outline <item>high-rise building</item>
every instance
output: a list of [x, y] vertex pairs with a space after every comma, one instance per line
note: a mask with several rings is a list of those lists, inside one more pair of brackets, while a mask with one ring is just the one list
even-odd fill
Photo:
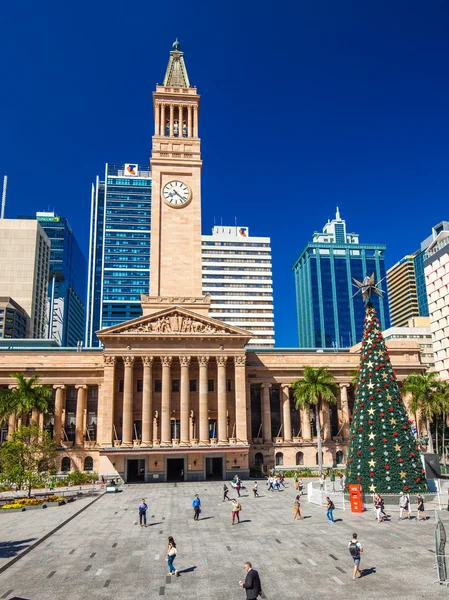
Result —
[[393, 326], [383, 331], [383, 337], [387, 343], [391, 340], [400, 341], [411, 341], [418, 342], [420, 347], [420, 358], [422, 363], [428, 367], [434, 367], [434, 359], [430, 321], [429, 317], [414, 317], [409, 319], [405, 326]]
[[0, 338], [17, 339], [26, 338], [27, 328], [27, 322], [28, 318], [26, 313], [22, 307], [10, 297], [0, 297]]
[[[386, 246], [381, 244], [359, 244], [359, 234], [347, 232], [346, 223], [341, 217], [337, 207], [336, 218], [325, 225], [322, 232], [315, 232], [311, 243], [307, 244], [292, 267], [295, 275], [299, 346], [305, 348], [340, 348], [349, 347], [361, 341], [364, 317], [364, 307], [362, 302], [350, 300], [356, 290], [352, 278], [362, 281], [365, 276], [374, 274], [376, 282], [385, 277], [384, 253]], [[373, 301], [383, 329], [389, 327], [390, 323], [386, 293], [384, 298], [375, 296]]]
[[58, 340], [58, 345], [70, 347], [84, 341], [85, 333], [85, 309], [86, 279], [86, 260], [81, 250], [68, 221], [65, 217], [58, 216], [53, 212], [37, 212], [35, 217], [19, 217], [26, 219], [36, 219], [44, 230], [51, 242], [47, 308], [47, 327], [46, 338]]
[[249, 347], [274, 347], [274, 327], [271, 246], [269, 237], [251, 237], [247, 227], [227, 226], [214, 226], [211, 235], [202, 235], [202, 263], [203, 293], [211, 296], [209, 316], [252, 332], [253, 336], [249, 342]]
[[0, 219], [0, 297], [10, 297], [23, 308], [29, 319], [28, 324], [27, 337], [46, 338], [46, 320], [47, 292], [50, 256], [50, 240], [38, 222], [24, 219]]
[[393, 327], [404, 327], [411, 318], [420, 316], [419, 309], [417, 290], [415, 268], [415, 254], [406, 256], [393, 266], [387, 270], [387, 280], [390, 309], [391, 323]]
[[428, 246], [425, 254], [424, 263], [430, 322], [432, 335], [435, 369], [443, 380], [449, 380], [449, 230], [447, 222], [443, 222], [433, 228], [432, 235], [433, 239]]
[[99, 345], [95, 332], [102, 328], [111, 326], [137, 317], [142, 314], [140, 302], [140, 293], [148, 293], [150, 274], [150, 243], [152, 182], [148, 165], [128, 164], [106, 164], [105, 178], [102, 182], [97, 176], [92, 191], [88, 276], [86, 335], [85, 344], [90, 347]]

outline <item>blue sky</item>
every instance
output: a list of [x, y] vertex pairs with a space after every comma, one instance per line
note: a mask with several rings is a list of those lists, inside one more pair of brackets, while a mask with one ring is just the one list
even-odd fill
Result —
[[314, 230], [321, 229], [338, 204], [350, 231], [359, 232], [361, 242], [387, 243], [386, 266], [417, 249], [435, 223], [449, 219], [449, 4], [446, 0], [380, 0], [373, 2], [323, 0], [287, 2], [158, 2], [138, 1], [131, 4], [109, 0], [68, 2], [17, 0], [0, 6], [1, 23], [0, 175], [9, 175], [7, 217], [49, 209], [68, 217], [86, 255], [89, 229], [90, 187], [96, 175], [103, 175], [105, 162], [147, 162], [153, 130], [152, 95], [156, 82], [162, 83], [173, 39], [180, 38], [191, 83], [197, 86], [202, 98], [200, 120], [203, 160], [203, 233], [209, 233], [214, 221], [250, 227], [250, 234], [272, 236], [277, 346], [296, 346], [297, 340], [294, 283], [291, 266]]

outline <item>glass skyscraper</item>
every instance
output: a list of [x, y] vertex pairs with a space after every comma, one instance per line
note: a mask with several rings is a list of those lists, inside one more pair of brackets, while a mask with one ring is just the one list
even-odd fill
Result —
[[58, 216], [53, 212], [37, 212], [35, 217], [18, 217], [22, 219], [36, 219], [50, 240], [50, 265], [48, 289], [47, 316], [47, 325], [46, 338], [51, 339], [56, 339], [61, 346], [66, 347], [77, 346], [78, 342], [83, 342], [85, 335], [85, 307], [86, 283], [86, 260], [74, 235], [68, 220], [64, 217]]
[[[346, 232], [346, 222], [340, 218], [340, 214], [337, 208], [336, 218], [325, 225], [322, 233], [314, 232], [313, 242], [307, 244], [299, 256], [293, 267], [295, 277], [299, 346], [305, 348], [343, 348], [352, 346], [361, 341], [365, 312], [360, 293], [353, 301], [349, 300], [357, 290], [353, 283], [352, 278], [362, 281], [365, 276], [374, 273], [376, 282], [384, 278], [386, 274], [384, 260], [385, 245], [377, 244], [360, 244], [358, 234]], [[383, 329], [390, 326], [387, 295], [382, 299], [376, 295], [373, 300]], [[381, 289], [386, 290], [386, 285], [382, 285]]]
[[86, 336], [86, 346], [99, 346], [95, 331], [141, 316], [140, 294], [149, 292], [150, 260], [151, 204], [152, 181], [148, 165], [129, 164], [106, 164], [105, 177], [104, 182], [97, 178], [92, 190], [89, 255]]

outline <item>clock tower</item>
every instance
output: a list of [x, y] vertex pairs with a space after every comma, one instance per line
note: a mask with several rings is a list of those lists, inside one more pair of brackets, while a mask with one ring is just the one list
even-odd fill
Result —
[[155, 130], [152, 142], [152, 156], [150, 161], [152, 178], [150, 297], [143, 299], [144, 314], [181, 301], [185, 306], [192, 304], [207, 312], [202, 290], [201, 242], [201, 173], [202, 165], [198, 133], [199, 97], [197, 89], [190, 84], [179, 42], [175, 40], [162, 86], [157, 84], [153, 97]]

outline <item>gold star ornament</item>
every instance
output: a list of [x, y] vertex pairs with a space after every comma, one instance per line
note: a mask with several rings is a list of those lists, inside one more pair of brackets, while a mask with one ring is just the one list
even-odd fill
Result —
[[401, 470], [400, 475], [401, 479], [405, 479], [406, 477], [406, 472], [402, 471]]
[[397, 452], [399, 452], [401, 450], [401, 446], [398, 444], [397, 443], [394, 447]]
[[369, 410], [367, 411], [370, 416], [374, 415], [375, 411], [373, 408], [369, 408], [371, 409], [367, 409]]
[[372, 458], [368, 463], [370, 467], [374, 467], [376, 463], [375, 462]]
[[376, 434], [372, 433], [370, 433], [368, 437], [370, 440], [374, 440], [374, 439], [376, 436]]
[[391, 424], [396, 424], [396, 420], [393, 418], [391, 418], [390, 421]]
[[376, 489], [374, 485], [375, 484], [371, 484], [369, 488], [370, 493], [371, 492], [375, 492], [375, 488]]

